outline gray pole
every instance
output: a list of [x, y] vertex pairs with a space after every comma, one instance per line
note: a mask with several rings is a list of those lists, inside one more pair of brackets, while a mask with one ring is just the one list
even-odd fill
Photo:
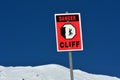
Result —
[[[74, 80], [73, 70], [72, 57], [72, 52], [70, 51], [68, 52], [69, 56], [69, 60], [70, 70], [70, 76], [71, 80]], [[65, 12], [68, 13], [68, 11]]]
[[71, 80], [74, 80], [73, 70], [72, 59], [72, 52], [71, 51], [67, 52], [69, 53], [69, 58], [70, 70], [70, 74]]

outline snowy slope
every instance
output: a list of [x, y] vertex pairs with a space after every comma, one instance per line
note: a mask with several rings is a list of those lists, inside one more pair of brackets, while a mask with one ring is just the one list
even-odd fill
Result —
[[[6, 67], [0, 66], [0, 80], [70, 80], [69, 69], [59, 65], [53, 64], [48, 64], [50, 65], [46, 65], [33, 67], [28, 66], [26, 67], [18, 66], [20, 67]], [[120, 80], [119, 78], [102, 75], [99, 75], [91, 74], [78, 70], [74, 70], [74, 80]]]

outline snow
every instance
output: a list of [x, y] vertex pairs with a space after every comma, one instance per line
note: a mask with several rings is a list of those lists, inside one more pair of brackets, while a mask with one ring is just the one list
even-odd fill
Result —
[[[8, 67], [0, 66], [0, 80], [70, 80], [70, 73], [69, 69], [60, 65], [54, 64], [48, 64], [50, 65], [35, 66], [36, 67], [26, 66], [22, 66], [12, 67]], [[74, 80], [120, 80], [119, 78], [115, 77], [108, 76], [104, 75], [91, 74], [80, 70], [74, 70]]]

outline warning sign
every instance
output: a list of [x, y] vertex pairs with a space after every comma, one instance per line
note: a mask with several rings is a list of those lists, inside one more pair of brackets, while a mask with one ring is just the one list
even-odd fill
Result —
[[83, 50], [82, 36], [81, 23], [80, 13], [67, 13], [63, 14], [55, 14], [55, 21], [56, 35], [57, 49], [58, 53], [60, 51], [74, 51]]

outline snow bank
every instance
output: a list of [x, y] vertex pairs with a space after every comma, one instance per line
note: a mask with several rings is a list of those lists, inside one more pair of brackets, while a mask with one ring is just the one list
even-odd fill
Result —
[[[59, 65], [53, 64], [48, 64], [50, 65], [45, 65], [33, 67], [29, 66], [23, 67], [24, 66], [12, 67], [6, 67], [0, 66], [0, 80], [70, 80], [70, 76], [69, 69]], [[80, 70], [74, 70], [74, 80], [120, 80], [119, 78], [113, 77], [102, 75], [91, 74], [86, 72], [84, 72]]]

